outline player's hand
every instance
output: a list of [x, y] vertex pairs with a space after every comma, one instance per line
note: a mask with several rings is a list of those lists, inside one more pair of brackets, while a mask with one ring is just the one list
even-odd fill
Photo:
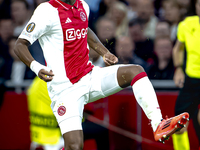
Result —
[[180, 67], [176, 69], [174, 75], [174, 79], [173, 77], [174, 82], [177, 87], [182, 88], [184, 85], [185, 74], [184, 73], [182, 69], [182, 67], [181, 69]]
[[46, 82], [52, 81], [54, 75], [52, 70], [48, 71], [47, 71], [43, 69], [41, 69], [38, 74], [38, 77]]
[[117, 63], [118, 63], [118, 58], [116, 56], [109, 52], [107, 52], [103, 57], [103, 59], [106, 65], [108, 66], [113, 65]]

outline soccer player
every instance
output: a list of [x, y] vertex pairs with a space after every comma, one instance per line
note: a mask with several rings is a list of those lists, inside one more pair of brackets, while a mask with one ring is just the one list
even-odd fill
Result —
[[[175, 114], [178, 114], [182, 112], [187, 111], [190, 115], [192, 119], [197, 136], [200, 143], [200, 118], [198, 121], [198, 106], [200, 103], [200, 61], [200, 45], [199, 41], [200, 33], [199, 27], [200, 23], [199, 19], [200, 13], [200, 0], [197, 0], [196, 5], [196, 10], [197, 16], [193, 16], [187, 17], [178, 25], [177, 40], [173, 50], [173, 57], [174, 65], [176, 69], [174, 76], [174, 81], [177, 86], [181, 88], [179, 95], [176, 102], [175, 109]], [[173, 137], [174, 148], [177, 150], [190, 149], [188, 136], [187, 133], [187, 128], [183, 128], [178, 134], [174, 134]], [[185, 71], [183, 70], [184, 54], [184, 46], [186, 50], [186, 66]]]
[[[43, 80], [47, 82], [48, 93], [52, 102], [51, 107], [61, 130], [64, 140], [66, 150], [80, 150], [83, 146], [83, 137], [82, 126], [81, 126], [84, 104], [95, 101], [115, 93], [126, 87], [131, 85], [137, 101], [144, 111], [151, 123], [154, 133], [155, 140], [163, 142], [165, 140], [185, 124], [189, 117], [189, 113], [183, 113], [175, 117], [167, 119], [163, 119], [154, 89], [143, 68], [138, 65], [115, 65], [118, 61], [117, 57], [110, 53], [102, 44], [94, 33], [88, 26], [89, 6], [82, 0], [52, 0], [39, 5], [25, 28], [20, 35], [15, 46], [15, 52], [22, 61], [28, 66]], [[43, 50], [47, 66], [44, 66], [35, 61], [29, 52], [28, 46], [33, 43], [37, 38]], [[102, 68], [93, 65], [89, 60], [89, 46], [102, 56], [107, 65], [114, 65], [108, 67]]]

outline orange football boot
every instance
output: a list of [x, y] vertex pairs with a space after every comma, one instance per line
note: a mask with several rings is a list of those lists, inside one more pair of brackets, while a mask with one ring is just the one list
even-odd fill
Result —
[[164, 143], [165, 140], [168, 140], [170, 136], [184, 127], [185, 127], [185, 125], [189, 120], [189, 114], [185, 112], [186, 113], [183, 113], [177, 116], [170, 118], [163, 119], [159, 125], [158, 126], [155, 132], [154, 133], [154, 139], [157, 141]]

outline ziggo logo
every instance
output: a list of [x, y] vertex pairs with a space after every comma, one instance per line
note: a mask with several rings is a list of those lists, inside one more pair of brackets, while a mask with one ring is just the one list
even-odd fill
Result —
[[72, 29], [67, 29], [66, 32], [66, 39], [67, 41], [71, 41], [77, 39], [85, 38], [87, 34], [88, 28], [84, 29], [84, 28], [80, 30], [80, 29], [75, 30], [74, 28], [70, 28]]

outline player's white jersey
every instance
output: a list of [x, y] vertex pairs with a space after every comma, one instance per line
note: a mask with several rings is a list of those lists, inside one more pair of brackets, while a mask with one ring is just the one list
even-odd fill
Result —
[[66, 89], [66, 85], [69, 86], [76, 83], [78, 81], [89, 72], [92, 70], [93, 66], [89, 59], [89, 50], [87, 47], [87, 38], [88, 24], [89, 8], [87, 4], [82, 0], [77, 0], [73, 6], [67, 4], [59, 0], [51, 0], [48, 2], [46, 2], [39, 5], [34, 12], [34, 13], [29, 22], [19, 37], [20, 38], [28, 40], [31, 44], [38, 39], [41, 46], [43, 50], [44, 56], [48, 67], [52, 70], [55, 75], [50, 83], [48, 83], [48, 88], [51, 85], [62, 84], [64, 83]]

